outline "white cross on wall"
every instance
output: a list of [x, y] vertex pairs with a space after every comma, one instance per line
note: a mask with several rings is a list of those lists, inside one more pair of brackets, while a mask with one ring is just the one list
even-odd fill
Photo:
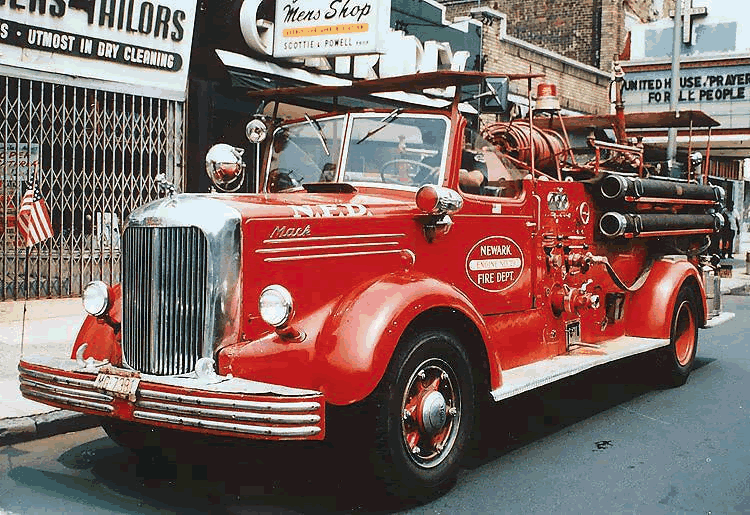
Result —
[[[685, 6], [686, 0], [676, 0], [682, 3], [683, 33], [682, 41], [686, 44], [692, 44], [692, 20], [694, 16], [707, 16], [707, 7], [693, 7], [692, 0], [689, 0], [691, 5]], [[674, 17], [676, 12], [672, 10], [670, 13], [670, 17]]]

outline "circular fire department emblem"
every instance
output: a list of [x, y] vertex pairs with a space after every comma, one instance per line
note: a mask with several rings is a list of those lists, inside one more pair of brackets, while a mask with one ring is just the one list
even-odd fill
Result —
[[475, 244], [467, 255], [466, 264], [466, 273], [473, 284], [483, 290], [491, 292], [500, 292], [510, 287], [517, 282], [523, 270], [524, 262], [522, 251], [516, 242], [506, 237], [500, 236], [492, 236], [482, 240]]

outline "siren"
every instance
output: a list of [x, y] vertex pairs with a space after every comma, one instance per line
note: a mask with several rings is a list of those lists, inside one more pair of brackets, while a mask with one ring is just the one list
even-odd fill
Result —
[[538, 84], [537, 91], [536, 111], [559, 111], [561, 108], [557, 95], [556, 84], [542, 82]]

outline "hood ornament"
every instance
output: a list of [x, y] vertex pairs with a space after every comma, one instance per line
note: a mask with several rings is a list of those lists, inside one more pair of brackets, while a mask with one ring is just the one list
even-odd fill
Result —
[[177, 188], [173, 183], [169, 181], [164, 173], [159, 173], [155, 178], [156, 184], [159, 190], [165, 192], [170, 198], [177, 192]]

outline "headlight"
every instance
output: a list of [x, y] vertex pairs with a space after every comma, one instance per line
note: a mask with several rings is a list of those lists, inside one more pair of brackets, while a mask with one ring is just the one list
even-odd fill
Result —
[[261, 119], [255, 118], [249, 122], [246, 126], [246, 136], [248, 140], [252, 143], [256, 144], [260, 143], [264, 141], [267, 135], [268, 131], [268, 127]]
[[109, 287], [103, 281], [92, 281], [83, 289], [82, 298], [83, 306], [86, 312], [96, 317], [103, 315], [109, 307]]
[[275, 327], [280, 327], [286, 324], [289, 320], [291, 316], [293, 308], [293, 304], [291, 295], [287, 289], [279, 285], [271, 285], [262, 290], [259, 300], [259, 307], [261, 318], [267, 323]]
[[224, 189], [232, 183], [242, 178], [245, 166], [242, 156], [244, 149], [221, 143], [215, 145], [210, 148], [206, 155], [206, 171], [209, 177], [216, 187]]

